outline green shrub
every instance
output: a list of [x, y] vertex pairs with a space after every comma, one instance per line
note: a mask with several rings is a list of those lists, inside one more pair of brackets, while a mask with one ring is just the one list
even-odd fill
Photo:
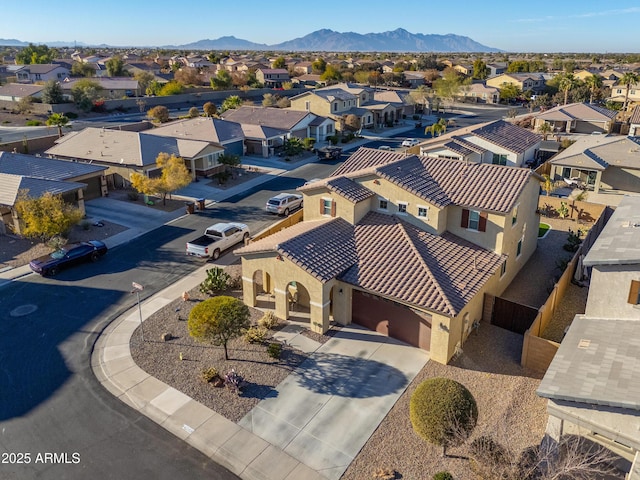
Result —
[[83, 220], [80, 224], [81, 228], [86, 231], [90, 229], [91, 224], [89, 221], [85, 220]]
[[267, 330], [262, 327], [252, 326], [245, 331], [244, 338], [245, 342], [253, 344], [261, 344], [265, 341], [267, 334]]
[[258, 325], [266, 329], [271, 330], [277, 328], [280, 324], [280, 319], [271, 311], [267, 311], [263, 316], [258, 322]]
[[316, 139], [309, 137], [307, 137], [303, 139], [303, 145], [305, 149], [305, 150], [309, 151], [313, 149], [316, 141]]
[[219, 376], [218, 370], [214, 367], [208, 367], [210, 368], [206, 368], [201, 371], [200, 376], [203, 381], [207, 383], [211, 382]]
[[454, 480], [454, 478], [452, 474], [447, 471], [441, 471], [434, 474], [433, 479], [434, 480]]
[[230, 277], [221, 267], [215, 267], [206, 271], [207, 275], [206, 279], [201, 283], [199, 288], [200, 292], [211, 295], [223, 291], [227, 288]]
[[475, 400], [470, 392], [461, 384], [448, 378], [431, 378], [421, 383], [412, 395], [410, 403], [410, 419], [413, 427], [417, 434], [428, 442], [442, 447], [446, 456], [446, 447], [458, 445], [465, 441], [475, 426], [478, 414]]
[[282, 351], [282, 345], [279, 343], [273, 342], [275, 343], [270, 343], [268, 347], [267, 348], [267, 353], [271, 358], [278, 359], [280, 358]]
[[42, 124], [42, 122], [38, 120], [29, 120], [26, 122], [26, 126], [41, 126]]

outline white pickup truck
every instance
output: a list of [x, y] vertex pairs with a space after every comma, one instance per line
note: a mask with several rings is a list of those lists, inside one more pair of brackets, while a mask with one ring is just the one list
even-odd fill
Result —
[[202, 236], [186, 244], [186, 254], [206, 258], [218, 259], [221, 253], [225, 250], [240, 242], [244, 242], [249, 238], [250, 234], [247, 225], [240, 223], [217, 223], [207, 228]]

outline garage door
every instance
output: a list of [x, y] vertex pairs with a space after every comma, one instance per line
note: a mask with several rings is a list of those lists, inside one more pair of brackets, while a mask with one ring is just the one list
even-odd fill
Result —
[[363, 292], [354, 290], [352, 301], [352, 321], [367, 328], [397, 339], [409, 344], [426, 350], [430, 350], [431, 324], [431, 317], [426, 314], [419, 314], [406, 306]]

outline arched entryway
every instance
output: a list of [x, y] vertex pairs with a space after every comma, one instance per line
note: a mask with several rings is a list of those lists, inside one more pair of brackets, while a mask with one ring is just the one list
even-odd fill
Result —
[[255, 305], [259, 308], [275, 310], [275, 297], [272, 276], [267, 272], [263, 270], [256, 270], [252, 276], [254, 291]]
[[297, 281], [290, 281], [285, 289], [286, 295], [289, 320], [306, 323], [310, 323], [310, 295], [308, 290], [304, 285]]

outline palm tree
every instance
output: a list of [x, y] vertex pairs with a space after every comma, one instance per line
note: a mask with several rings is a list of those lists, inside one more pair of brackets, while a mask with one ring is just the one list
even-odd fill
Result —
[[539, 133], [543, 134], [543, 138], [546, 142], [548, 134], [552, 132], [553, 131], [553, 127], [547, 122], [545, 121], [539, 125], [537, 129]]
[[593, 73], [591, 76], [587, 77], [584, 81], [590, 91], [590, 103], [593, 103], [594, 96], [597, 89], [601, 88], [603, 84], [602, 77]]
[[62, 127], [68, 124], [69, 120], [70, 119], [63, 114], [59, 113], [54, 113], [49, 116], [46, 122], [47, 126], [56, 126], [58, 129], [59, 137], [62, 137]]
[[626, 111], [628, 106], [628, 99], [631, 85], [634, 85], [640, 81], [640, 76], [634, 72], [626, 72], [619, 80], [619, 84], [623, 84], [626, 86], [625, 99], [622, 111]]
[[571, 73], [566, 73], [561, 75], [562, 76], [558, 84], [560, 90], [564, 91], [564, 105], [568, 104], [568, 97], [569, 91], [573, 89], [578, 86], [579, 79], [578, 79]]

